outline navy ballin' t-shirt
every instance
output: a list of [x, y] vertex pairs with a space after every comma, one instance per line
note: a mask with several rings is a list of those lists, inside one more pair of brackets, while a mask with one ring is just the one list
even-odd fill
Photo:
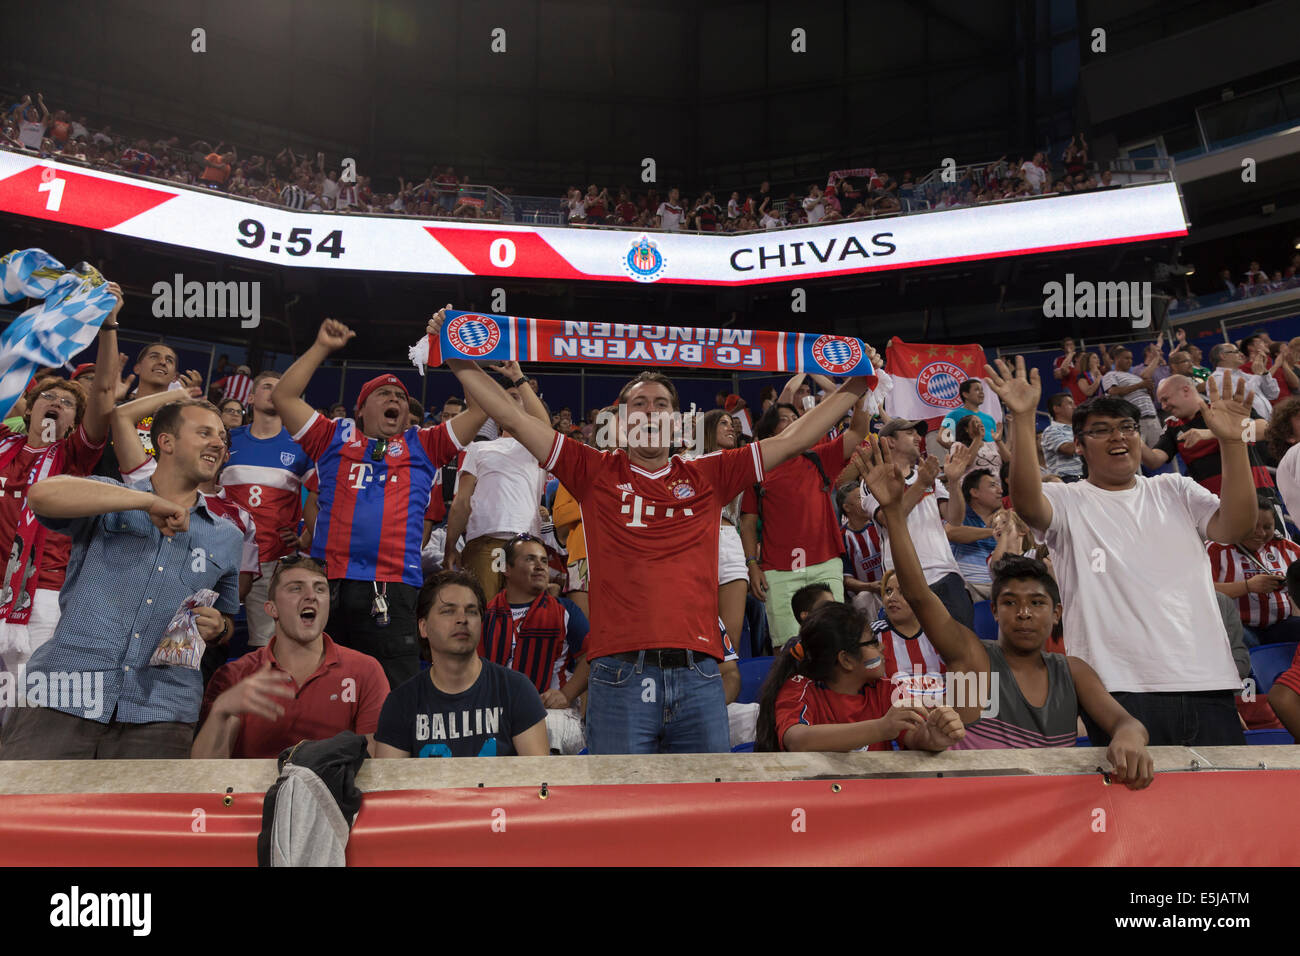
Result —
[[481, 659], [482, 670], [474, 685], [459, 694], [445, 694], [435, 687], [428, 672], [422, 672], [392, 691], [383, 705], [375, 736], [375, 740], [420, 757], [510, 756], [515, 754], [513, 738], [546, 718], [546, 711], [533, 684], [521, 673]]

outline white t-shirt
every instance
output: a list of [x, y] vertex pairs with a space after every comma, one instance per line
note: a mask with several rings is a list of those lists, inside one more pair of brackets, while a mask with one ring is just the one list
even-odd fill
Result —
[[1070, 653], [1094, 667], [1107, 691], [1150, 693], [1239, 689], [1241, 685], [1212, 586], [1211, 569], [1204, 545], [1208, 523], [1219, 508], [1219, 498], [1183, 474], [1164, 474], [1151, 478], [1137, 477], [1134, 488], [1106, 492], [1087, 481], [1043, 484], [1042, 489], [1054, 512], [1045, 536], [1064, 604], [1064, 637]]
[[[1141, 417], [1156, 417], [1156, 411], [1154, 403], [1149, 391], [1144, 387], [1118, 397], [1128, 401], [1138, 408]], [[1102, 387], [1106, 392], [1115, 387], [1123, 387], [1138, 384], [1145, 386], [1145, 381], [1138, 376], [1131, 373], [1117, 370], [1111, 370], [1102, 377]]]
[[825, 212], [825, 203], [823, 197], [815, 197], [809, 196], [803, 200], [803, 207], [807, 214], [808, 223], [815, 223], [820, 221], [824, 218]]
[[43, 122], [39, 121], [30, 122], [22, 121], [19, 127], [19, 140], [26, 148], [39, 150], [41, 146], [46, 126]]
[[515, 439], [507, 437], [488, 442], [472, 442], [458, 473], [473, 475], [477, 480], [471, 500], [471, 512], [464, 535], [467, 542], [483, 536], [510, 537], [522, 532], [538, 535], [542, 526], [538, 512], [545, 486], [545, 473], [531, 453]]
[[1277, 465], [1276, 484], [1287, 511], [1290, 515], [1300, 515], [1300, 444], [1290, 446]]
[[681, 206], [673, 205], [665, 201], [659, 205], [657, 212], [661, 222], [661, 228], [674, 231], [679, 230], [683, 215], [683, 210]]
[[1031, 161], [1026, 161], [1021, 168], [1027, 181], [1034, 193], [1040, 193], [1046, 180], [1046, 171]]
[[[938, 504], [940, 500], [946, 501], [949, 495], [936, 479], [933, 489], [929, 490], [908, 515], [907, 526], [924, 573], [927, 584], [934, 584], [949, 573], [961, 574], [947, 537]], [[881, 537], [884, 569], [888, 570], [894, 567], [888, 531], [877, 521]], [[861, 491], [863, 508], [874, 520], [879, 504], [863, 484]], [[918, 474], [915, 468], [905, 481], [909, 487], [917, 481]]]

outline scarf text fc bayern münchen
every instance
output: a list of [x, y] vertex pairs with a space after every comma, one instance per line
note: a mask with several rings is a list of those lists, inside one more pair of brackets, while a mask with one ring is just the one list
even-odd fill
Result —
[[855, 337], [801, 332], [705, 328], [684, 328], [658, 325], [552, 320], [448, 310], [438, 337], [427, 335], [410, 350], [412, 361], [421, 369], [425, 364], [436, 367], [447, 359], [598, 364], [821, 373], [839, 376], [875, 376], [865, 345]]

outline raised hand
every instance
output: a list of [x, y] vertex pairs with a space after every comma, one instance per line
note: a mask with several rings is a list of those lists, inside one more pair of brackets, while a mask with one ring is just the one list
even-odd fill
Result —
[[446, 319], [445, 315], [446, 311], [453, 308], [452, 304], [448, 303], [441, 309], [431, 317], [426, 327], [427, 334], [437, 336]]
[[945, 483], [951, 488], [954, 482], [960, 483], [963, 478], [973, 463], [977, 445], [973, 444], [969, 447], [954, 447], [949, 453], [948, 457], [943, 466], [943, 471], [945, 478]]
[[331, 353], [345, 346], [357, 333], [343, 323], [333, 319], [326, 319], [321, 325], [316, 338], [316, 344], [321, 346]]
[[116, 383], [114, 397], [115, 403], [122, 403], [130, 393], [131, 386], [135, 379], [134, 373], [128, 374], [125, 379], [121, 379], [121, 374], [129, 361], [129, 357], [123, 353], [119, 353], [115, 375]]
[[1246, 389], [1245, 380], [1237, 380], [1230, 385], [1228, 393], [1220, 394], [1219, 378], [1212, 376], [1206, 382], [1207, 396], [1210, 407], [1203, 412], [1203, 417], [1212, 434], [1221, 442], [1242, 443], [1246, 440], [1246, 431], [1250, 426], [1250, 412], [1253, 400], [1253, 390]]
[[933, 456], [928, 456], [918, 465], [918, 483], [927, 488], [932, 487], [940, 472], [941, 468], [938, 459]]
[[116, 324], [118, 315], [124, 304], [124, 295], [119, 285], [114, 282], [107, 283], [107, 290], [113, 297], [115, 301], [108, 322], [111, 324]]
[[519, 363], [515, 361], [500, 361], [498, 362], [486, 362], [482, 364], [484, 368], [500, 376], [508, 382], [514, 382], [523, 377], [523, 374]]
[[1014, 372], [1003, 359], [996, 360], [996, 367], [985, 365], [989, 385], [1007, 408], [1017, 415], [1021, 414], [1032, 416], [1037, 408], [1041, 394], [1041, 385], [1038, 370], [1033, 368], [1026, 376], [1024, 356], [1016, 356]]
[[191, 397], [198, 398], [203, 397], [202, 380], [202, 374], [197, 370], [192, 369], [179, 375], [177, 380], [188, 393]]
[[854, 453], [853, 460], [869, 490], [882, 508], [901, 501], [906, 489], [906, 483], [884, 442], [876, 441], [867, 450], [859, 449]]

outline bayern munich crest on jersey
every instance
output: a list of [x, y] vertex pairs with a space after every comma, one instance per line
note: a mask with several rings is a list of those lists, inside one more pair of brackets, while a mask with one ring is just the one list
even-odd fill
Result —
[[863, 358], [862, 348], [856, 339], [830, 335], [822, 335], [812, 344], [812, 355], [815, 362], [830, 375], [840, 375], [856, 367]]
[[660, 277], [668, 261], [659, 249], [657, 244], [646, 235], [642, 235], [639, 239], [635, 240], [624, 258], [624, 268], [632, 279], [639, 282], [654, 282]]
[[684, 499], [692, 497], [696, 494], [696, 491], [691, 483], [685, 480], [679, 480], [670, 485], [669, 489], [672, 495], [678, 499]]
[[963, 369], [956, 365], [946, 362], [934, 362], [922, 369], [917, 378], [917, 392], [922, 401], [933, 407], [947, 409], [955, 408], [961, 404], [959, 385], [969, 377]]
[[386, 454], [390, 457], [395, 458], [400, 457], [403, 452], [403, 443], [399, 440], [389, 441]]
[[479, 357], [487, 354], [497, 347], [501, 338], [500, 328], [494, 318], [480, 314], [463, 314], [451, 320], [447, 328], [448, 339], [452, 346], [467, 357]]

